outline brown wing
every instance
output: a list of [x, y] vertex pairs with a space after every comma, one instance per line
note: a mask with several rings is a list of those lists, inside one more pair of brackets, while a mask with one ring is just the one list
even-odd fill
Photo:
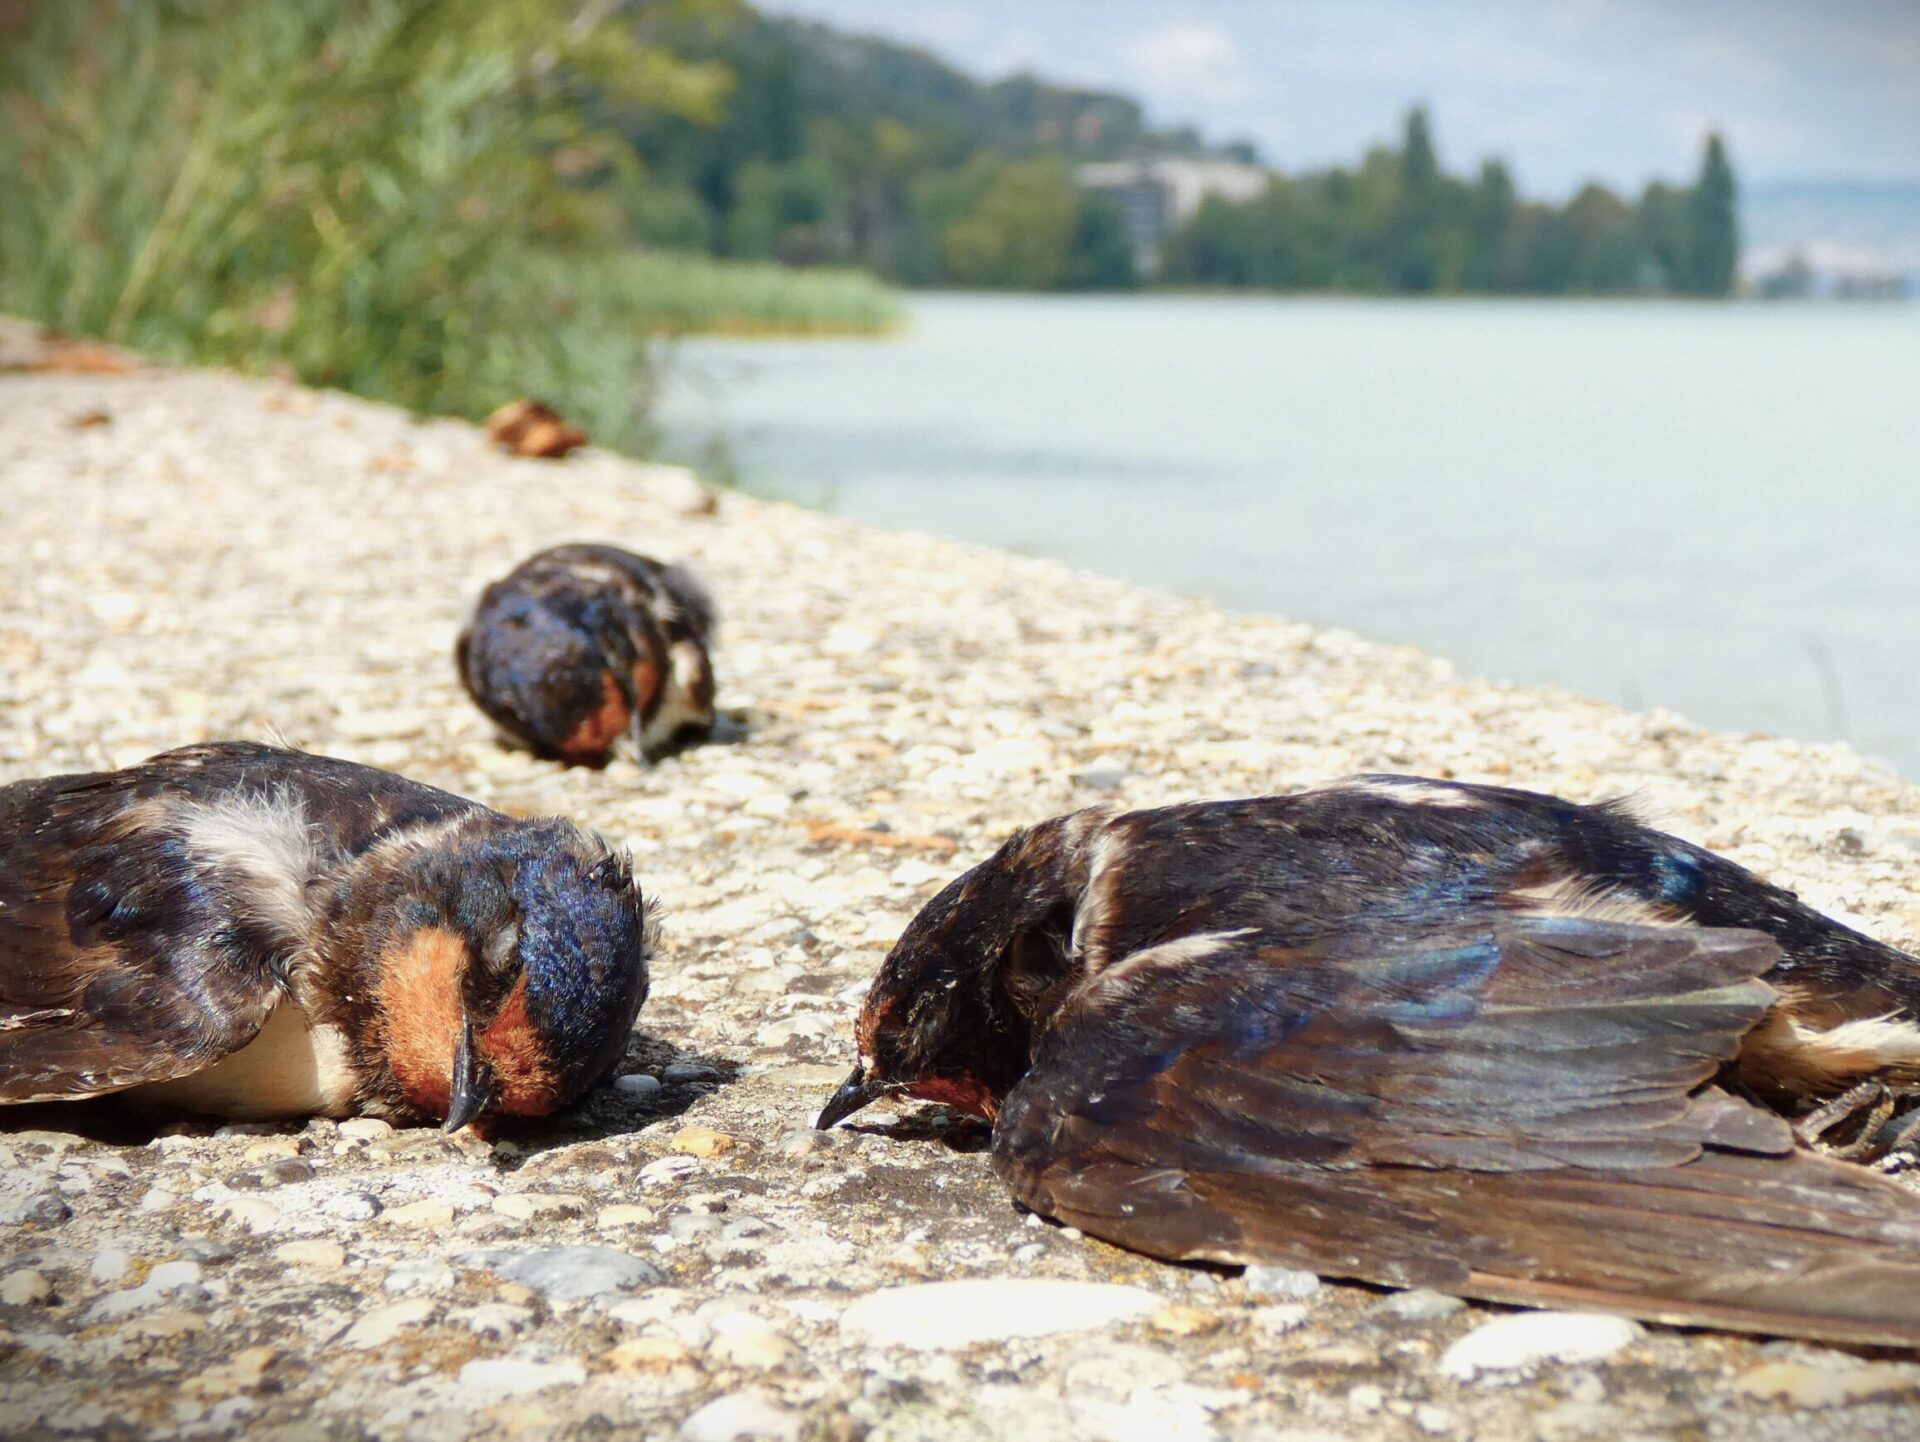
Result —
[[[365, 846], [383, 827], [471, 808], [471, 803], [372, 769], [274, 747], [223, 742], [173, 751], [125, 771], [52, 777], [0, 787], [0, 1103], [81, 1098], [195, 1073], [252, 1039], [282, 994], [278, 978], [290, 954], [305, 942], [295, 915], [312, 863]], [[221, 806], [227, 862], [190, 840], [194, 820]]]
[[1165, 1258], [1280, 1263], [1395, 1285], [1424, 1285], [1497, 1300], [1604, 1308], [1662, 1320], [1844, 1340], [1920, 1345], [1920, 1201], [1870, 1172], [1796, 1150], [1784, 1122], [1722, 1093], [1709, 1082], [1774, 995], [1754, 978], [1777, 959], [1775, 946], [1753, 933], [1636, 927], [1543, 917], [1503, 921], [1490, 928], [1353, 938], [1283, 954], [1249, 936], [1138, 954], [1113, 966], [1071, 999], [996, 1127], [995, 1163], [1024, 1203], [1111, 1241]]

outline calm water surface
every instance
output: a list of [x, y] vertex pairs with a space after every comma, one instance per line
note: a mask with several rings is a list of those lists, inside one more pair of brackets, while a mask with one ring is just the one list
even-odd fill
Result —
[[917, 527], [1060, 558], [1088, 569], [1423, 647], [1488, 677], [1565, 686], [1634, 706], [1667, 705], [1705, 724], [1851, 742], [1920, 778], [1920, 306], [927, 296], [912, 301], [909, 332], [891, 341], [690, 342], [678, 350], [661, 413], [673, 447], [692, 456], [721, 436], [747, 485], [886, 525]]

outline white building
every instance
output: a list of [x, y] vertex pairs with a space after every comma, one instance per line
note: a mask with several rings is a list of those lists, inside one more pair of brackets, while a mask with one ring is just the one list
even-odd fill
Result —
[[1236, 202], [1251, 199], [1266, 188], [1271, 174], [1264, 167], [1231, 160], [1164, 158], [1139, 161], [1091, 162], [1077, 166], [1076, 181], [1083, 190], [1108, 195], [1120, 205], [1134, 248], [1136, 270], [1147, 277], [1159, 271], [1166, 235], [1192, 217], [1206, 198], [1217, 195]]

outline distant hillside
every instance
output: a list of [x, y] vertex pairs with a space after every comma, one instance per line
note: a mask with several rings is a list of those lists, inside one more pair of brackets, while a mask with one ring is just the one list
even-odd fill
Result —
[[735, 69], [738, 79], [729, 130], [737, 123], [764, 132], [776, 121], [793, 120], [788, 133], [799, 140], [807, 121], [823, 117], [862, 127], [882, 122], [904, 127], [954, 161], [981, 149], [1017, 157], [1046, 151], [1081, 160], [1157, 155], [1242, 154], [1245, 146], [1208, 148], [1191, 128], [1162, 129], [1147, 125], [1138, 102], [1122, 94], [1053, 84], [1025, 74], [991, 82], [976, 79], [922, 50], [874, 37], [843, 33], [822, 24], [750, 13], [730, 30], [706, 27], [677, 35], [676, 49], [690, 59], [716, 59]]
[[620, 191], [634, 237], [644, 245], [799, 265], [854, 264], [901, 284], [1035, 290], [1122, 287], [1156, 279], [1194, 286], [1310, 291], [1726, 294], [1734, 282], [1736, 177], [1716, 136], [1692, 184], [1656, 183], [1630, 198], [1591, 185], [1562, 207], [1523, 197], [1499, 161], [1462, 177], [1441, 172], [1423, 111], [1410, 112], [1402, 147], [1377, 146], [1348, 166], [1294, 176], [1263, 172], [1250, 145], [1210, 144], [1192, 129], [1153, 127], [1131, 97], [1023, 76], [981, 81], [918, 49], [809, 22], [761, 15], [744, 5], [729, 8], [725, 23], [649, 21], [648, 37], [687, 64], [725, 69], [734, 82], [720, 117], [611, 114], [644, 166], [638, 183]]

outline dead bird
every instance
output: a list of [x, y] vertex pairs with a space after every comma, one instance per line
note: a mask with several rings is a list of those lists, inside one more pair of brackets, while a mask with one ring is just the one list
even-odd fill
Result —
[[624, 739], [641, 759], [653, 759], [676, 743], [711, 733], [715, 718], [711, 650], [717, 619], [710, 595], [692, 573], [613, 546], [571, 543], [539, 552], [487, 588], [456, 644], [456, 662], [463, 684], [479, 708], [509, 737], [542, 755], [581, 765], [604, 766]]
[[993, 1164], [1024, 1205], [1107, 1240], [1162, 1258], [1267, 1264], [1526, 1304], [1598, 1308], [1674, 1322], [1847, 1341], [1920, 1345], [1920, 1199], [1868, 1169], [1809, 1151], [1780, 1112], [1868, 1077], [1906, 1088], [1920, 1067], [1920, 961], [1841, 926], [1733, 863], [1643, 825], [1618, 806], [1585, 806], [1522, 791], [1394, 777], [1365, 777], [1297, 795], [1060, 817], [1020, 833], [926, 904], [888, 956], [857, 1021], [858, 1066], [818, 1119], [824, 1128], [889, 1093], [943, 1102], [993, 1122]]
[[173, 750], [124, 770], [22, 781], [0, 788], [0, 1104], [73, 1100], [118, 1093], [134, 1101], [240, 1118], [356, 1115], [439, 1120], [452, 1131], [486, 1112], [539, 1117], [572, 1103], [617, 1066], [648, 988], [648, 911], [625, 858], [563, 819], [519, 820], [390, 772], [274, 746], [223, 741]]

